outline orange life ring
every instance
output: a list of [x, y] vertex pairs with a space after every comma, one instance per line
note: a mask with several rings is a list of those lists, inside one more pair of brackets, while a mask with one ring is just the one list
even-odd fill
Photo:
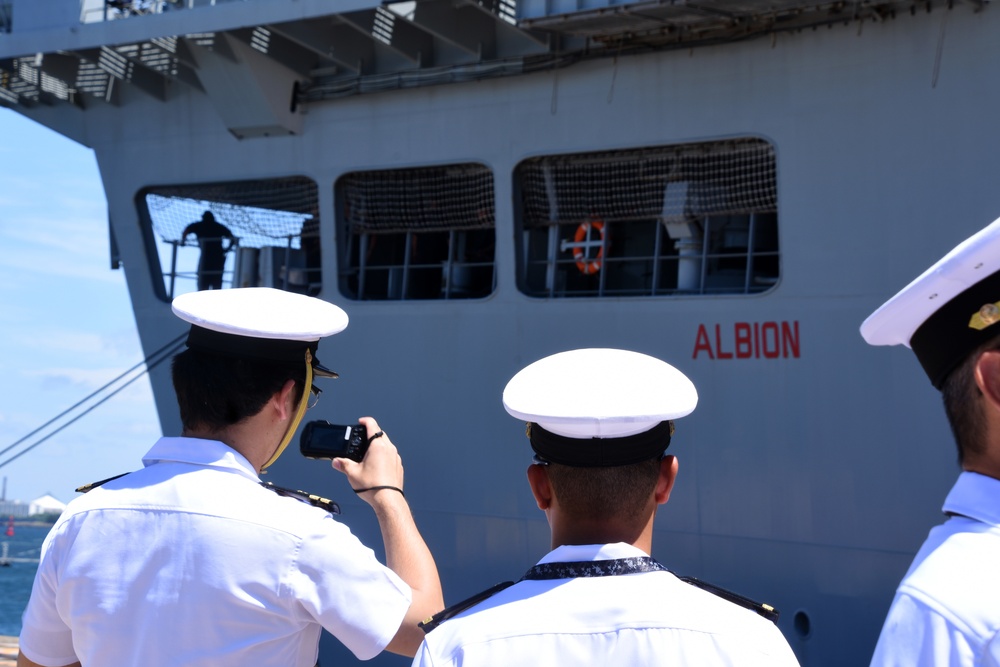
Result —
[[574, 257], [576, 265], [580, 272], [586, 275], [593, 275], [600, 271], [602, 266], [604, 243], [604, 223], [598, 220], [581, 223], [577, 228], [574, 239], [574, 244], [581, 244], [590, 240], [590, 232], [592, 228], [599, 234], [601, 245], [594, 259], [587, 259], [586, 247], [580, 246], [574, 247]]

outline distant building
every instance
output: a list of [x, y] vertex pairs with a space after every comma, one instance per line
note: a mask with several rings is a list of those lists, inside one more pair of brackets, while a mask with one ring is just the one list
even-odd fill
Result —
[[12, 516], [17, 519], [25, 518], [29, 516], [30, 504], [19, 501], [7, 500], [2, 500], [0, 503], [0, 519]]
[[60, 514], [66, 508], [66, 504], [62, 502], [50, 495], [48, 494], [34, 500], [29, 504], [28, 515], [31, 516], [43, 514]]

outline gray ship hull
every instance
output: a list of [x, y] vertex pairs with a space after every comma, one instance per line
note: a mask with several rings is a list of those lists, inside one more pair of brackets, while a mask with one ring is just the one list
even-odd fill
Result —
[[[804, 665], [866, 665], [894, 590], [928, 529], [940, 520], [940, 504], [959, 469], [939, 399], [907, 349], [869, 349], [857, 332], [864, 317], [947, 249], [1000, 214], [994, 187], [1000, 136], [989, 110], [1000, 107], [1000, 87], [991, 67], [1000, 57], [1000, 16], [962, 4], [870, 19], [688, 48], [655, 48], [514, 76], [393, 90], [308, 102], [283, 121], [284, 135], [237, 137], [235, 111], [221, 111], [218, 96], [172, 81], [161, 98], [123, 84], [116, 103], [8, 103], [26, 115], [95, 149], [143, 346], [150, 354], [184, 331], [164, 298], [162, 272], [137, 213], [138, 193], [152, 186], [304, 176], [317, 183], [323, 275], [319, 296], [343, 307], [352, 318], [348, 330], [321, 345], [320, 358], [342, 375], [308, 417], [340, 422], [375, 415], [401, 450], [407, 473], [407, 496], [442, 573], [448, 602], [520, 574], [548, 550], [548, 528], [528, 493], [524, 471], [531, 458], [523, 427], [504, 412], [499, 396], [507, 380], [525, 364], [556, 351], [585, 346], [625, 347], [667, 359], [692, 378], [700, 394], [698, 410], [680, 423], [671, 450], [681, 461], [677, 488], [657, 519], [653, 554], [669, 567], [768, 602], [782, 611], [780, 626]], [[736, 137], [757, 137], [774, 146], [780, 239], [780, 280], [763, 293], [559, 298], [528, 296], [517, 282], [516, 170], [523, 161], [541, 156], [725, 140]], [[487, 297], [461, 300], [356, 300], [345, 296], [338, 279], [336, 182], [349, 172], [474, 163], [490, 168], [495, 192], [495, 286]], [[369, 545], [381, 542], [373, 517], [329, 466], [288, 452], [266, 479], [336, 498], [343, 505], [345, 522]], [[0, 57], [18, 57], [35, 35], [39, 51], [80, 48], [76, 37], [46, 26], [19, 34], [16, 22], [10, 35], [0, 37]], [[194, 31], [174, 13], [104, 24], [109, 41], [120, 24], [143, 40], [157, 31]], [[170, 435], [181, 429], [165, 366], [151, 373], [162, 429]], [[329, 637], [323, 643], [321, 664], [349, 664], [352, 659]], [[386, 655], [376, 664], [403, 664]]]

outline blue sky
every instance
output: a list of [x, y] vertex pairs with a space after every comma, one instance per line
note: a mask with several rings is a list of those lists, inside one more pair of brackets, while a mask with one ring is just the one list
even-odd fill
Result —
[[[0, 451], [143, 359], [123, 273], [110, 269], [106, 202], [93, 152], [10, 110], [0, 110], [0, 238]], [[42, 445], [0, 469], [0, 478], [7, 477], [7, 498], [29, 501], [48, 492], [66, 503], [74, 497], [75, 486], [139, 468], [141, 456], [161, 433], [148, 381], [144, 377]], [[0, 463], [21, 450], [21, 446], [0, 455]]]

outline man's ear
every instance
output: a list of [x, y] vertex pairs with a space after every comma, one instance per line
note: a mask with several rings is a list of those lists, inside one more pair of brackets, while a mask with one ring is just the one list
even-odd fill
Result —
[[294, 400], [295, 380], [287, 380], [280, 391], [273, 395], [271, 401], [279, 419], [286, 420], [291, 418], [295, 413], [297, 407]]
[[1000, 350], [991, 350], [981, 354], [976, 361], [975, 368], [975, 380], [978, 387], [993, 409], [1000, 412]]
[[675, 482], [679, 466], [677, 458], [673, 456], [665, 456], [660, 462], [660, 470], [659, 475], [655, 489], [654, 496], [657, 504], [663, 504], [667, 502]]
[[528, 466], [527, 471], [528, 482], [539, 509], [543, 511], [547, 510], [552, 504], [552, 494], [551, 485], [548, 476], [546, 466], [534, 464]]

